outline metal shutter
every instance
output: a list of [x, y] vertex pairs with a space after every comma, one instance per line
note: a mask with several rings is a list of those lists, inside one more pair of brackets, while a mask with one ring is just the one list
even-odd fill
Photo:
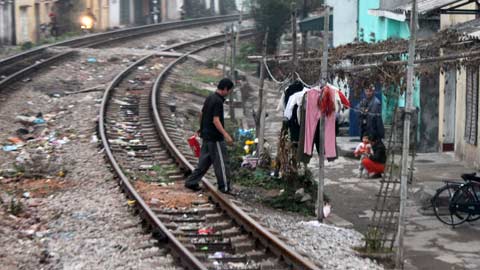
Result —
[[477, 141], [478, 115], [478, 98], [479, 87], [478, 83], [479, 71], [478, 66], [476, 67], [467, 67], [466, 74], [466, 106], [465, 129], [465, 141], [470, 144], [476, 145]]

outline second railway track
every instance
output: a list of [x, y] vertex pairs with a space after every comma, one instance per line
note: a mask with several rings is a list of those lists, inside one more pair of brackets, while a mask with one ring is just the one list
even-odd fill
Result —
[[[206, 179], [203, 180], [204, 192], [200, 195], [187, 190], [182, 185], [187, 173], [192, 170], [193, 157], [189, 156], [187, 152], [179, 150], [178, 145], [184, 144], [184, 140], [170, 108], [172, 97], [172, 82], [175, 83], [175, 73], [173, 69], [181, 70], [180, 65], [187, 59], [188, 55], [222, 42], [222, 37], [218, 36], [170, 47], [180, 51], [184, 54], [177, 58], [155, 55], [144, 57], [128, 68], [114, 80], [105, 93], [100, 115], [100, 135], [108, 158], [120, 180], [120, 184], [151, 230], [162, 238], [169, 247], [174, 257], [187, 269], [270, 269], [274, 270], [291, 269], [319, 269], [314, 264], [299, 255], [247, 215], [232, 200], [217, 192], [215, 187]], [[149, 200], [152, 192], [160, 195]], [[136, 179], [153, 181], [154, 185]], [[181, 104], [186, 107], [194, 104]]]
[[8, 57], [4, 59], [0, 59], [0, 91], [6, 86], [19, 80], [30, 73], [65, 58], [73, 55], [74, 51], [62, 52], [52, 52], [47, 49], [57, 47], [69, 47], [73, 48], [82, 47], [100, 47], [126, 40], [170, 30], [197, 26], [202, 25], [220, 23], [238, 19], [238, 15], [228, 15], [226, 16], [220, 16], [163, 23], [136, 27], [101, 33], [90, 35], [39, 47], [19, 54]]

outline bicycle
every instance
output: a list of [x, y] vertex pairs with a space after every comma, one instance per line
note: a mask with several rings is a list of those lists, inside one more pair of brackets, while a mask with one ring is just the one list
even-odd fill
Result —
[[475, 172], [470, 174], [462, 174], [463, 183], [450, 181], [445, 181], [445, 185], [438, 189], [436, 193], [431, 200], [432, 205], [435, 215], [442, 223], [453, 226], [459, 225], [467, 221], [470, 222], [480, 219], [480, 202], [479, 198], [480, 192], [480, 177], [475, 176]]

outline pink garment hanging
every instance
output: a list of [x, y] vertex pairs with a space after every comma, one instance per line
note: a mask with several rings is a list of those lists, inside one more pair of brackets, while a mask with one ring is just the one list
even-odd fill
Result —
[[[321, 91], [317, 89], [312, 89], [306, 92], [306, 103], [305, 130], [304, 153], [308, 155], [312, 155], [313, 146], [313, 142], [318, 122], [322, 113], [321, 114], [320, 106], [324, 105], [330, 106], [334, 103], [335, 93], [330, 87], [324, 87]], [[335, 132], [335, 113], [330, 113], [325, 116], [325, 154], [326, 158], [332, 158], [336, 157]], [[324, 100], [323, 98], [326, 98], [330, 100]]]
[[306, 102], [305, 113], [306, 111], [305, 120], [305, 134], [304, 149], [304, 153], [308, 155], [312, 155], [313, 143], [315, 133], [317, 126], [318, 121], [321, 115], [318, 105], [317, 106], [321, 93], [318, 89], [312, 89], [306, 92]]

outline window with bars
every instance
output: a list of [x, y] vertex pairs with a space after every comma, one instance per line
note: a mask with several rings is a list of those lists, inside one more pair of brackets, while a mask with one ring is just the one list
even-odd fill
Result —
[[479, 70], [478, 66], [473, 67], [467, 67], [466, 72], [466, 102], [465, 133], [465, 141], [469, 144], [477, 145], [478, 113], [478, 107], [479, 81], [478, 83], [479, 75]]

